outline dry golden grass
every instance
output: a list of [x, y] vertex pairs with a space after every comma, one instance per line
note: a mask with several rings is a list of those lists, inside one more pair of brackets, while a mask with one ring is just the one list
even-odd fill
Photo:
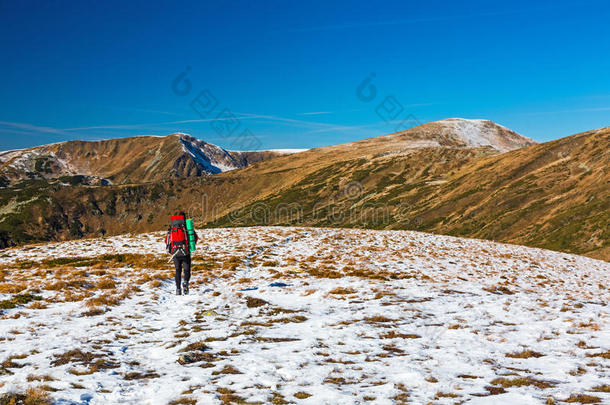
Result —
[[96, 316], [104, 314], [106, 311], [106, 309], [104, 308], [98, 307], [96, 308], [91, 308], [90, 310], [86, 311], [81, 314], [83, 316]]
[[112, 278], [108, 277], [107, 277], [100, 280], [96, 283], [96, 289], [115, 289], [116, 287], [116, 283]]
[[48, 306], [48, 304], [43, 301], [33, 301], [28, 307], [28, 308], [33, 309], [46, 309]]
[[181, 398], [174, 400], [173, 400], [167, 404], [170, 405], [195, 405], [197, 404], [197, 400], [192, 398], [186, 397], [181, 397]]
[[500, 294], [511, 295], [516, 294], [506, 286], [498, 285], [491, 285], [493, 286], [483, 288], [483, 290], [494, 294]]
[[0, 293], [11, 294], [19, 293], [19, 292], [23, 291], [27, 288], [27, 284], [6, 283], [0, 283]]
[[454, 393], [448, 393], [440, 391], [435, 394], [435, 399], [446, 398], [455, 398], [459, 397], [459, 395]]
[[310, 275], [317, 278], [326, 278], [335, 279], [342, 278], [343, 274], [335, 269], [334, 267], [327, 265], [321, 265], [317, 267], [310, 267], [308, 266], [303, 269]]
[[79, 349], [74, 349], [59, 355], [54, 355], [55, 359], [51, 362], [51, 366], [59, 366], [67, 364], [78, 364], [88, 369], [86, 371], [76, 370], [73, 369], [71, 372], [76, 375], [83, 374], [90, 374], [102, 370], [118, 368], [120, 365], [107, 357], [107, 354], [99, 354], [88, 352], [84, 352]]
[[587, 357], [600, 357], [606, 359], [610, 359], [610, 349], [609, 351], [598, 353], [586, 354]]
[[569, 374], [573, 376], [578, 376], [583, 375], [587, 373], [587, 370], [584, 368], [580, 366], [579, 366], [574, 370], [569, 371]]
[[416, 339], [421, 338], [421, 336], [416, 334], [405, 334], [397, 332], [393, 330], [391, 331], [381, 335], [380, 336], [381, 339], [390, 339], [394, 338], [411, 339]]
[[156, 279], [155, 279], [150, 282], [149, 286], [153, 288], [157, 288], [161, 286], [162, 286], [163, 283], [160, 280]]
[[88, 291], [78, 291], [68, 290], [63, 293], [63, 299], [57, 296], [52, 300], [54, 301], [71, 302], [77, 302], [85, 300], [85, 299], [90, 297], [94, 294], [93, 293]]
[[270, 397], [267, 398], [267, 402], [274, 405], [284, 405], [293, 403], [294, 402], [289, 402], [285, 400], [285, 398], [281, 393], [277, 392], [273, 392]]
[[212, 375], [229, 374], [242, 374], [242, 372], [230, 365], [225, 365], [221, 370], [217, 370], [212, 372]]
[[[27, 269], [11, 272], [2, 269], [3, 282], [0, 282], [0, 292], [22, 291], [26, 288], [30, 291], [40, 290], [55, 291], [61, 294], [49, 297], [48, 302], [69, 302], [80, 301], [90, 297], [92, 293], [86, 290], [114, 290], [117, 286], [116, 278], [128, 277], [135, 270], [146, 268], [146, 272], [141, 273], [145, 275], [137, 280], [143, 282], [148, 280], [169, 278], [174, 276], [167, 268], [167, 263], [154, 255], [122, 254], [109, 254], [91, 258], [77, 257], [64, 257], [19, 263], [18, 266]], [[96, 282], [89, 276], [103, 277]], [[42, 304], [36, 304], [33, 308], [42, 308]], [[151, 271], [157, 271], [151, 275]], [[10, 280], [6, 279], [10, 276]]]
[[104, 293], [97, 296], [86, 301], [84, 305], [90, 308], [105, 306], [113, 306], [118, 305], [120, 301], [120, 297], [116, 295], [113, 295], [109, 293]]
[[511, 353], [506, 354], [505, 356], [511, 358], [516, 358], [525, 359], [534, 357], [535, 358], [539, 358], [544, 356], [544, 354], [531, 350], [525, 350], [521, 352]]
[[361, 268], [355, 268], [350, 265], [346, 265], [342, 270], [346, 276], [350, 276], [363, 278], [370, 279], [387, 280], [391, 274], [387, 272], [383, 271], [374, 271], [369, 269]]
[[569, 398], [565, 399], [564, 402], [569, 403], [594, 404], [603, 402], [602, 401], [600, 397], [584, 394], [572, 394]]
[[244, 321], [239, 325], [242, 326], [255, 326], [268, 327], [273, 326], [273, 325], [275, 321], [271, 320], [255, 320], [251, 321]]
[[131, 285], [126, 287], [122, 290], [120, 295], [121, 299], [129, 298], [132, 294], [141, 292], [142, 291], [140, 287], [136, 285]]
[[144, 372], [129, 372], [124, 375], [124, 379], [130, 381], [128, 380], [133, 380], [150, 379], [157, 378], [161, 377], [156, 373], [151, 371], [148, 371]]
[[78, 362], [86, 364], [90, 363], [98, 357], [98, 356], [91, 353], [84, 352], [79, 349], [75, 349], [66, 352], [60, 355], [54, 355], [55, 359], [51, 363], [52, 366], [58, 366], [66, 364], [73, 362]]
[[64, 281], [58, 280], [60, 281], [54, 281], [44, 284], [43, 289], [52, 291], [56, 291], [63, 290], [67, 288], [67, 283]]
[[23, 399], [23, 405], [48, 405], [52, 403], [52, 401], [47, 391], [39, 388], [31, 387], [26, 390], [25, 395]]
[[68, 288], [83, 289], [90, 289], [94, 287], [94, 285], [87, 281], [85, 278], [80, 277], [78, 278], [71, 278], [67, 281], [66, 282], [65, 286]]
[[246, 304], [248, 308], [252, 308], [264, 306], [269, 304], [268, 302], [262, 299], [258, 298], [251, 297], [247, 297], [246, 300]]
[[[25, 305], [33, 301], [37, 301], [42, 300], [41, 296], [25, 293], [23, 294], [17, 294], [13, 295], [10, 299], [2, 300], [0, 302], [0, 309], [12, 309], [22, 305]], [[20, 315], [17, 318], [21, 315], [18, 313], [14, 315]]]
[[178, 352], [202, 351], [205, 351], [210, 349], [211, 348], [202, 341], [198, 341], [190, 344], [185, 347]]
[[399, 383], [400, 384], [395, 384], [396, 389], [400, 392], [393, 397], [392, 396], [393, 401], [397, 404], [405, 404], [409, 403], [409, 391], [407, 387], [403, 384]]
[[255, 403], [246, 401], [245, 399], [235, 394], [235, 391], [228, 388], [220, 387], [216, 391], [219, 395], [218, 399], [220, 400], [223, 405], [234, 404], [253, 404], [251, 405], [259, 404], [263, 403]]
[[386, 317], [382, 315], [376, 315], [376, 316], [364, 318], [364, 321], [371, 324], [384, 323], [394, 322], [397, 320], [390, 318]]
[[329, 291], [329, 294], [339, 294], [337, 295], [346, 294], [353, 294], [357, 292], [353, 288], [347, 287], [337, 287]]
[[495, 385], [499, 385], [505, 388], [527, 386], [534, 386], [538, 388], [549, 388], [554, 387], [555, 383], [547, 381], [535, 379], [530, 377], [517, 377], [512, 379], [501, 377], [503, 378], [497, 378], [491, 381], [491, 384]]
[[27, 357], [27, 354], [21, 354], [19, 355], [12, 355], [7, 358], [2, 362], [0, 364], [1, 367], [6, 369], [11, 368], [22, 368], [23, 366], [24, 365], [14, 362], [14, 360], [21, 360]]
[[133, 285], [141, 285], [156, 280], [160, 281], [172, 278], [174, 277], [174, 270], [167, 269], [164, 271], [158, 271], [154, 273], [153, 272], [139, 273], [140, 274], [137, 279], [134, 280]]
[[233, 256], [228, 259], [224, 261], [222, 265], [222, 269], [227, 270], [234, 271], [244, 262], [240, 258], [236, 256]]
[[88, 368], [82, 369], [72, 368], [68, 370], [69, 373], [76, 376], [79, 376], [90, 375], [97, 371], [96, 370], [95, 368]]
[[274, 322], [288, 323], [300, 323], [305, 322], [308, 318], [304, 316], [298, 315], [294, 316], [278, 319], [278, 320]]
[[28, 382], [39, 381], [46, 382], [55, 381], [55, 379], [49, 375], [40, 375], [42, 376], [35, 375], [29, 374], [26, 379]]
[[302, 312], [302, 310], [296, 310], [288, 309], [275, 306], [277, 307], [270, 307], [266, 312], [266, 314], [270, 316], [274, 316], [280, 314], [291, 314], [295, 313]]
[[338, 385], [338, 386], [355, 384], [357, 382], [352, 380], [347, 380], [346, 378], [337, 376], [329, 376], [324, 379], [324, 383], [329, 383]]
[[308, 289], [302, 293], [301, 296], [308, 296], [316, 292], [318, 290], [314, 289]]
[[592, 320], [590, 320], [586, 322], [579, 322], [577, 325], [578, 329], [579, 328], [589, 329], [594, 331], [598, 331], [601, 329], [600, 325]]

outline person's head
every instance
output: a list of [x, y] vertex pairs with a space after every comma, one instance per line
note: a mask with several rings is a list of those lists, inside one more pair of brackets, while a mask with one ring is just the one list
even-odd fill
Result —
[[184, 218], [186, 219], [186, 215], [184, 211], [180, 211], [179, 214], [180, 215]]

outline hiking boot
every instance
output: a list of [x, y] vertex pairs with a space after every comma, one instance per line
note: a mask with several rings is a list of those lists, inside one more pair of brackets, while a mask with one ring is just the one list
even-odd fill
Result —
[[182, 283], [182, 287], [184, 294], [184, 295], [188, 295], [189, 293], [189, 288], [187, 283]]
[[182, 295], [182, 292], [180, 288], [178, 286], [176, 290], [176, 295]]

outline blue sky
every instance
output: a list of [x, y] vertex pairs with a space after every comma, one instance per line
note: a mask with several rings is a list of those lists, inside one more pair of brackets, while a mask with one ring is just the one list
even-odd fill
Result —
[[485, 1], [287, 2], [184, 2], [0, 1], [0, 149], [4, 150], [72, 139], [93, 140], [127, 136], [184, 132], [228, 148], [248, 149], [235, 139], [252, 138], [258, 148], [308, 148], [344, 142], [394, 132], [402, 122], [424, 122], [453, 117], [490, 119], [541, 142], [610, 124], [610, 2], [604, 0], [497, 2]]

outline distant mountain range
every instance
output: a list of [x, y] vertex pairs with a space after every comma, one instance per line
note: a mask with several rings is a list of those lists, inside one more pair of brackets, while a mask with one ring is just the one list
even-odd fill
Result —
[[220, 147], [197, 139], [185, 134], [173, 134], [165, 137], [144, 136], [95, 141], [69, 141], [14, 151], [0, 152], [0, 182], [11, 184], [26, 179], [54, 179], [66, 176], [80, 175], [89, 177], [89, 183], [98, 185], [119, 184], [131, 184], [219, 173], [245, 167], [250, 164], [285, 154], [285, 152], [267, 151], [251, 151], [243, 152], [226, 150]]
[[[388, 229], [406, 229], [495, 240], [565, 251], [610, 260], [610, 128], [600, 129], [541, 144], [490, 121], [456, 119], [428, 123], [402, 132], [291, 154], [272, 152], [230, 152], [184, 135], [175, 135], [163, 138], [132, 138], [91, 143], [62, 143], [28, 150], [3, 153], [1, 175], [5, 177], [5, 187], [0, 189], [0, 245], [163, 229], [171, 212], [179, 209], [188, 210], [199, 226], [302, 225]], [[44, 163], [36, 163], [35, 154], [51, 156], [47, 174]], [[28, 162], [28, 174], [19, 173], [22, 160]], [[92, 183], [87, 176], [101, 180]]]

